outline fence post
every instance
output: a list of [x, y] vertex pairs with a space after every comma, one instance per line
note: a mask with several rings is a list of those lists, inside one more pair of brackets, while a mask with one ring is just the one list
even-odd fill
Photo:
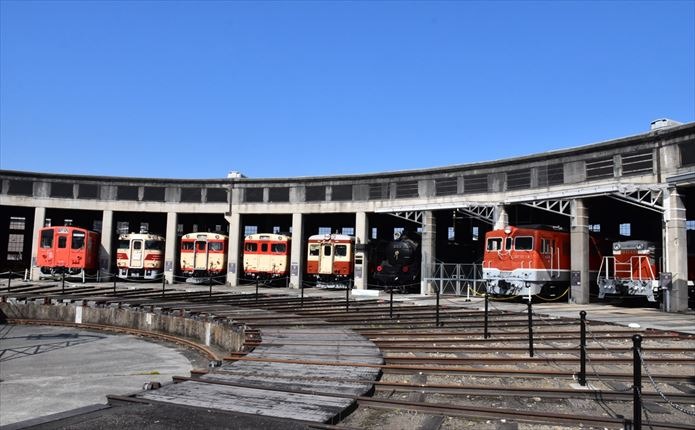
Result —
[[304, 302], [304, 285], [303, 281], [300, 280], [301, 297], [300, 302], [300, 307], [303, 308]]
[[9, 293], [11, 290], [11, 284], [12, 272], [10, 269], [8, 272], [8, 284], [7, 289]]
[[165, 292], [166, 278], [164, 273], [162, 273], [162, 298], [166, 297], [165, 296]]
[[117, 281], [118, 278], [116, 274], [114, 274], [113, 279], [113, 290], [114, 294], [116, 293]]
[[440, 301], [440, 292], [439, 287], [437, 287], [436, 292], [436, 322], [435, 327], [439, 327], [440, 323], [439, 305]]
[[392, 287], [390, 290], [390, 296], [389, 311], [390, 319], [393, 319], [393, 298], [394, 290]]
[[208, 285], [209, 283], [209, 298], [211, 298], [212, 294], [212, 276], [209, 276]]
[[63, 269], [62, 276], [62, 294], [66, 293], [65, 292], [65, 272]]
[[348, 280], [348, 282], [346, 286], [346, 312], [349, 312], [349, 296], [351, 280]]
[[533, 341], [533, 330], [532, 307], [532, 302], [529, 297], [528, 304], [528, 320], [529, 342], [529, 356], [532, 357], [534, 356]]
[[260, 279], [256, 278], [255, 293], [255, 301], [258, 302], [259, 294], [259, 280]]
[[485, 297], [484, 320], [484, 339], [486, 339], [489, 337], [488, 328], [488, 319], [489, 299], [487, 290], [486, 288]]
[[641, 358], [640, 360], [642, 336], [638, 334], [632, 336], [633, 344], [633, 430], [641, 430], [641, 417], [642, 413], [641, 394], [642, 385], [641, 380]]
[[586, 312], [582, 310], [580, 313], [580, 370], [578, 378], [578, 381], [581, 386], [586, 386]]

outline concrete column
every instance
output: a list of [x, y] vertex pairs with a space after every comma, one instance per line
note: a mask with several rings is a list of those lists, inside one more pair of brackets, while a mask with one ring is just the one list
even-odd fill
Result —
[[292, 238], [291, 249], [290, 272], [290, 288], [300, 288], [303, 276], [304, 269], [302, 266], [304, 252], [305, 252], [303, 244], [304, 226], [303, 214], [299, 213], [292, 214]]
[[672, 276], [672, 286], [670, 291], [664, 291], [665, 311], [670, 312], [685, 312], [688, 307], [688, 293], [687, 278], [688, 272], [686, 218], [686, 210], [681, 196], [674, 187], [668, 190], [664, 197], [664, 260], [665, 272], [670, 272]]
[[493, 230], [502, 230], [509, 225], [509, 220], [505, 205], [498, 205], [494, 207], [493, 218], [494, 223]]
[[431, 278], [434, 272], [436, 235], [436, 223], [433, 211], [423, 211], [423, 218], [421, 250], [422, 255], [421, 268], [421, 295], [433, 294], [435, 285], [433, 281], [425, 281], [425, 278]]
[[367, 271], [368, 263], [367, 265], [368, 257], [366, 250], [366, 246], [368, 242], [368, 223], [367, 214], [364, 212], [357, 212], [355, 224], [356, 244], [357, 249], [355, 253], [354, 282], [354, 288], [359, 289], [368, 289], [367, 280], [368, 275]]
[[590, 277], [589, 272], [589, 249], [588, 210], [581, 199], [576, 199], [571, 202], [571, 228], [570, 232], [571, 250], [571, 270], [570, 274], [571, 302], [578, 304], [589, 304]]
[[101, 246], [99, 252], [99, 267], [101, 272], [100, 276], [104, 279], [110, 278], [112, 274], [117, 272], [117, 268], [112, 268], [112, 261], [114, 260], [112, 257], [113, 217], [113, 210], [104, 210], [102, 216]]
[[40, 269], [36, 266], [39, 249], [39, 230], [44, 227], [46, 209], [43, 207], [36, 207], [35, 209], [33, 229], [32, 240], [31, 267], [31, 272], [30, 276], [32, 281], [38, 281], [40, 276]]
[[239, 260], [240, 251], [239, 249], [239, 245], [241, 241], [240, 213], [231, 213], [231, 216], [225, 216], [230, 225], [229, 230], [228, 259], [227, 281], [227, 285], [233, 287], [238, 286], [239, 269], [240, 271]]
[[176, 266], [177, 246], [177, 212], [168, 212], [167, 215], [166, 236], [165, 255], [164, 273], [167, 283], [172, 284], [174, 283], [174, 270]]

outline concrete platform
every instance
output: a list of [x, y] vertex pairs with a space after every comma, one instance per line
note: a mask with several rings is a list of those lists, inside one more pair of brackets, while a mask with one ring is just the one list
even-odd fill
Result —
[[106, 394], [125, 394], [141, 390], [144, 383], [151, 381], [170, 383], [172, 376], [188, 373], [192, 367], [190, 360], [176, 349], [128, 335], [115, 335], [62, 327], [0, 325], [0, 426], [99, 403], [106, 404]]

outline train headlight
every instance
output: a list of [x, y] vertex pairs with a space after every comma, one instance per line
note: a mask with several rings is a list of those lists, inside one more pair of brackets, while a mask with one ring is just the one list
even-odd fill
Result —
[[511, 228], [509, 227], [505, 227], [504, 232], [506, 234], [510, 234], [511, 232]]
[[620, 250], [621, 248], [620, 244], [618, 243], [614, 243], [613, 248], [615, 250]]

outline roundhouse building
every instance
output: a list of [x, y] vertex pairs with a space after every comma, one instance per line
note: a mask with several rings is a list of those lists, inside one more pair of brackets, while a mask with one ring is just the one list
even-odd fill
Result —
[[[46, 225], [76, 225], [101, 232], [100, 275], [106, 279], [115, 272], [115, 243], [118, 234], [144, 229], [166, 237], [164, 274], [168, 282], [181, 281], [178, 269], [179, 237], [195, 231], [218, 232], [229, 236], [226, 282], [231, 288], [245, 281], [241, 260], [244, 235], [256, 233], [288, 233], [292, 234], [289, 287], [298, 288], [304, 280], [307, 238], [315, 234], [342, 233], [356, 236], [354, 288], [370, 289], [370, 263], [378, 242], [391, 238], [396, 231], [417, 230], [422, 251], [420, 293], [431, 294], [436, 283], [434, 276], [438, 264], [479, 264], [484, 233], [494, 228], [524, 224], [553, 224], [568, 229], [571, 237], [571, 275], [570, 301], [587, 304], [590, 298], [589, 233], [594, 231], [610, 240], [643, 239], [660, 244], [660, 267], [665, 288], [664, 309], [673, 313], [687, 310], [688, 298], [688, 235], [695, 230], [695, 123], [680, 124], [669, 120], [656, 120], [646, 133], [578, 147], [507, 159], [427, 169], [358, 175], [290, 178], [249, 178], [233, 174], [226, 178], [196, 180], [87, 176], [0, 170], [0, 272], [29, 270], [32, 280], [40, 275], [35, 265], [39, 229]], [[690, 246], [695, 249], [695, 235]]]

